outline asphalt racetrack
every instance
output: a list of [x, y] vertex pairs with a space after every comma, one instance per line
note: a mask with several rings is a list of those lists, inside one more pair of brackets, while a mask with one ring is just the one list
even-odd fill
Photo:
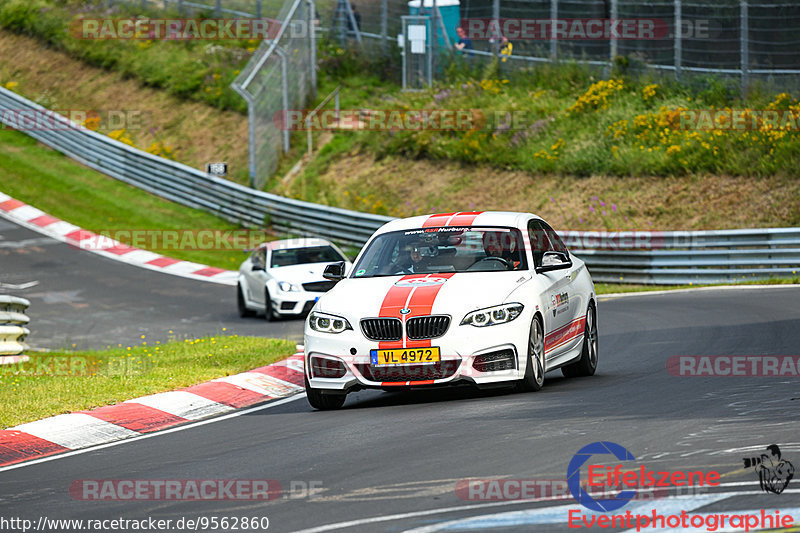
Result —
[[[800, 348], [800, 287], [712, 290], [609, 299], [599, 301], [600, 363], [595, 377], [565, 380], [558, 372], [548, 373], [543, 391], [535, 393], [449, 389], [407, 393], [366, 391], [350, 395], [342, 411], [314, 412], [301, 395], [203, 423], [0, 470], [0, 517], [97, 520], [154, 518], [173, 521], [169, 531], [187, 531], [185, 519], [267, 517], [270, 531], [568, 531], [568, 510], [590, 512], [563, 493], [551, 500], [523, 501], [455, 490], [469, 479], [564, 480], [572, 455], [592, 441], [611, 441], [627, 448], [648, 471], [719, 471], [722, 485], [690, 492], [668, 489], [655, 500], [632, 501], [619, 512], [726, 513], [765, 510], [800, 518], [800, 482], [796, 476], [781, 495], [762, 492], [754, 468], [744, 469], [742, 458], [760, 455], [768, 444], [778, 444], [785, 459], [800, 467], [800, 379], [796, 377], [676, 377], [665, 369], [668, 358], [681, 355], [799, 355]], [[1, 283], [40, 282], [19, 294], [31, 299], [32, 341], [46, 345], [96, 346], [132, 341], [144, 332], [159, 338], [168, 328], [182, 335], [210, 334], [225, 326], [229, 333], [292, 336], [300, 332], [300, 320], [274, 324], [236, 316], [233, 289], [142, 270], [48, 242], [40, 236], [2, 221], [0, 247]], [[83, 480], [217, 480], [277, 480], [282, 490], [272, 501], [191, 501], [127, 499], [85, 502], [69, 491]], [[7, 245], [33, 240], [21, 248]]]
[[[268, 323], [262, 317], [239, 319], [236, 308], [235, 288], [210, 282], [201, 282], [145, 269], [109, 259], [78, 249], [17, 225], [5, 219], [0, 219], [0, 294], [11, 294], [29, 299], [32, 304], [26, 313], [31, 317], [29, 343], [34, 348], [97, 349], [122, 342], [123, 346], [142, 343], [141, 335], [145, 335], [150, 342], [197, 337], [222, 333], [231, 334], [280, 337], [302, 342], [303, 321], [299, 319]], [[32, 285], [20, 291], [13, 287]]]

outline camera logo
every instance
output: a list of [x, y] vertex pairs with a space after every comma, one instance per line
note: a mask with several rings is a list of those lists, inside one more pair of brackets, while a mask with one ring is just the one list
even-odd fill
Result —
[[744, 468], [753, 468], [758, 474], [762, 490], [776, 494], [781, 494], [788, 485], [794, 474], [794, 468], [791, 462], [781, 459], [781, 452], [778, 445], [772, 444], [765, 449], [770, 453], [764, 453], [758, 458], [752, 457], [743, 459], [744, 464]]

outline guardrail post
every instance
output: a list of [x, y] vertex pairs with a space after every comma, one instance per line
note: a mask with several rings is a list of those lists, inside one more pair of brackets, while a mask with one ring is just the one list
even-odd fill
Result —
[[550, 9], [550, 52], [551, 62], [555, 63], [558, 58], [558, 45], [555, 36], [554, 28], [556, 20], [558, 17], [558, 0], [551, 0]]
[[749, 82], [749, 21], [748, 4], [747, 0], [740, 0], [740, 49], [741, 71], [741, 87], [742, 97], [745, 97]]
[[216, 5], [215, 9], [216, 15], [219, 19], [221, 17], [222, 11], [222, 0], [216, 0]]
[[[256, 0], [256, 11], [255, 16], [258, 20], [262, 18], [262, 0]], [[313, 18], [313, 13], [312, 16]]]
[[674, 56], [675, 78], [679, 80], [681, 76], [682, 60], [682, 5], [681, 0], [674, 0]]

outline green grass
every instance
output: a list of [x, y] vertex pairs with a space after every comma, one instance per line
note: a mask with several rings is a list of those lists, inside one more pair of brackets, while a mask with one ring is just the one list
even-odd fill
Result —
[[254, 337], [217, 336], [151, 345], [124, 346], [99, 351], [32, 353], [28, 363], [0, 367], [0, 404], [14, 407], [0, 410], [0, 427], [6, 428], [50, 416], [112, 404], [145, 395], [177, 389], [270, 364], [294, 353], [295, 345], [291, 341]]
[[[716, 285], [702, 284], [680, 285], [651, 285], [629, 284], [595, 283], [596, 294], [600, 296], [610, 294], [647, 292], [667, 290], [689, 289], [709, 287], [734, 286], [733, 284]], [[766, 280], [754, 280], [746, 281], [735, 284], [735, 286], [745, 285], [773, 285], [800, 284], [800, 276], [793, 278], [773, 278]]]
[[[236, 226], [210, 214], [174, 203], [89, 169], [54, 151], [39, 144], [33, 139], [19, 132], [0, 129], [0, 191], [56, 217], [97, 233], [125, 237], [113, 230], [235, 230]], [[157, 244], [155, 251], [167, 256], [226, 269], [236, 270], [245, 257], [241, 249], [223, 250], [181, 249], [159, 249]], [[123, 242], [147, 248], [147, 242], [138, 243], [122, 238]]]

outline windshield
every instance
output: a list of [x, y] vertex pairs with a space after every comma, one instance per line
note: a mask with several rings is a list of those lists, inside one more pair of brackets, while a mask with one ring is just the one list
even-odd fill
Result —
[[347, 260], [342, 255], [329, 245], [321, 246], [273, 250], [271, 254], [270, 267], [274, 268], [302, 264], [326, 262], [327, 263]]
[[528, 270], [520, 231], [512, 228], [482, 227], [440, 227], [393, 232], [380, 235], [370, 243], [353, 269], [353, 277], [371, 277], [423, 273], [471, 272]]

